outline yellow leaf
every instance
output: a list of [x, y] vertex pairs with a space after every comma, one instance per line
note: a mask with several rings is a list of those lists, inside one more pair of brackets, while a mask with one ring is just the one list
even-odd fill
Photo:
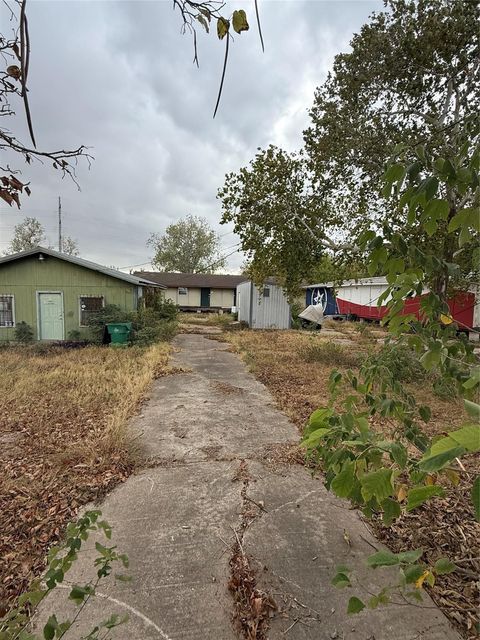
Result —
[[408, 491], [408, 486], [401, 484], [397, 492], [397, 501], [402, 502], [406, 499]]
[[460, 477], [458, 473], [454, 470], [450, 469], [446, 469], [445, 472], [446, 475], [452, 484], [454, 486], [458, 486], [458, 485], [460, 481]]
[[430, 572], [427, 570], [425, 570], [415, 583], [415, 587], [418, 589], [421, 589], [425, 580], [426, 580]]
[[434, 485], [436, 480], [436, 476], [428, 474], [425, 480], [425, 484], [428, 486], [432, 486]]
[[219, 38], [219, 39], [223, 39], [227, 34], [229, 30], [230, 24], [230, 22], [224, 18], [223, 17], [219, 17], [217, 21], [217, 34]]

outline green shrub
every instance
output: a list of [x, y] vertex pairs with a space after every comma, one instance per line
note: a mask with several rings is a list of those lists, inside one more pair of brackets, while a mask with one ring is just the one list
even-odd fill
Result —
[[79, 330], [71, 330], [68, 334], [68, 339], [72, 341], [77, 341], [81, 340], [81, 334]]
[[177, 326], [177, 307], [172, 303], [158, 296], [149, 299], [151, 306], [145, 307], [142, 303], [137, 312], [128, 312], [115, 305], [107, 305], [97, 313], [91, 315], [88, 321], [93, 341], [101, 345], [104, 341], [105, 324], [112, 323], [132, 322], [131, 343], [145, 346], [160, 341], [171, 340], [175, 334]]
[[342, 345], [327, 341], [317, 342], [311, 342], [300, 350], [300, 357], [307, 362], [317, 362], [327, 365], [353, 367], [358, 364], [358, 355], [350, 350], [345, 349]]
[[135, 331], [132, 337], [133, 344], [140, 346], [146, 346], [156, 343], [154, 342], [169, 341], [175, 336], [177, 328], [177, 324], [175, 321], [167, 320], [160, 320], [155, 324], [142, 326]]
[[405, 345], [401, 345], [394, 343], [386, 343], [377, 353], [371, 354], [367, 360], [367, 365], [378, 367], [380, 375], [389, 376], [394, 379], [401, 382], [412, 382], [422, 380], [426, 378], [426, 372], [419, 361], [418, 356], [410, 349]]
[[116, 305], [107, 305], [96, 313], [92, 313], [88, 319], [88, 325], [90, 328], [91, 337], [94, 342], [98, 344], [102, 344], [104, 340], [105, 325], [109, 323], [124, 322], [133, 322], [135, 313], [125, 311]]
[[15, 341], [25, 344], [31, 343], [34, 339], [34, 332], [31, 326], [25, 322], [21, 320], [16, 326], [14, 334], [15, 336]]

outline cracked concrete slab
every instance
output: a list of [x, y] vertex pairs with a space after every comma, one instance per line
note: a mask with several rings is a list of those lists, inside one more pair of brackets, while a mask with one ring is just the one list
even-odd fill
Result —
[[[105, 518], [113, 525], [114, 543], [129, 556], [132, 584], [109, 580], [101, 586], [99, 597], [91, 601], [76, 628], [78, 637], [92, 621], [103, 619], [114, 613], [129, 613], [131, 621], [115, 630], [116, 640], [233, 640], [239, 636], [232, 623], [232, 600], [228, 591], [230, 548], [245, 516], [245, 499], [251, 508], [242, 544], [257, 572], [258, 586], [272, 594], [280, 610], [271, 621], [269, 640], [320, 640], [337, 638], [363, 640], [452, 640], [459, 638], [429, 599], [425, 608], [410, 606], [389, 607], [351, 617], [345, 615], [346, 594], [329, 585], [335, 565], [346, 564], [357, 571], [363, 584], [373, 592], [384, 584], [381, 572], [364, 571], [364, 557], [382, 546], [369, 533], [355, 511], [326, 492], [320, 480], [301, 467], [284, 466], [275, 471], [261, 463], [261, 447], [298, 440], [296, 429], [276, 407], [267, 390], [248, 373], [243, 363], [221, 343], [193, 334], [177, 336], [173, 364], [191, 370], [155, 380], [148, 403], [130, 427], [141, 431], [146, 453], [159, 464], [133, 477], [110, 493], [101, 507]], [[83, 583], [92, 576], [95, 553], [92, 540], [68, 578]], [[48, 599], [41, 618], [54, 610], [60, 617], [70, 611], [64, 590]], [[247, 484], [237, 475], [242, 458], [249, 477]], [[344, 541], [344, 529], [349, 535], [351, 546]]]

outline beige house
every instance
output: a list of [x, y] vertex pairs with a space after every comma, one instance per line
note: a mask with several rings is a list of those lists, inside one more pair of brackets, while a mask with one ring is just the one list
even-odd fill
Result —
[[151, 272], [142, 271], [134, 273], [134, 275], [165, 286], [166, 290], [162, 292], [166, 298], [171, 300], [183, 311], [230, 311], [232, 307], [236, 306], [236, 288], [239, 283], [245, 280], [245, 276], [238, 275], [210, 274], [194, 274]]

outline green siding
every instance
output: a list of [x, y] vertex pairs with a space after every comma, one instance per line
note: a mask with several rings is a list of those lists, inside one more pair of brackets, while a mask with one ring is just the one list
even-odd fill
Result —
[[[137, 286], [45, 254], [45, 260], [41, 261], [35, 256], [20, 259], [0, 265], [0, 294], [13, 294], [15, 299], [15, 322], [25, 321], [32, 327], [37, 338], [37, 291], [63, 292], [64, 306], [65, 338], [73, 330], [79, 331], [87, 338], [89, 329], [79, 327], [79, 298], [83, 295], [93, 295], [104, 296], [106, 304], [115, 304], [128, 311], [135, 310], [137, 299]], [[0, 327], [0, 340], [14, 340], [14, 328]]]

